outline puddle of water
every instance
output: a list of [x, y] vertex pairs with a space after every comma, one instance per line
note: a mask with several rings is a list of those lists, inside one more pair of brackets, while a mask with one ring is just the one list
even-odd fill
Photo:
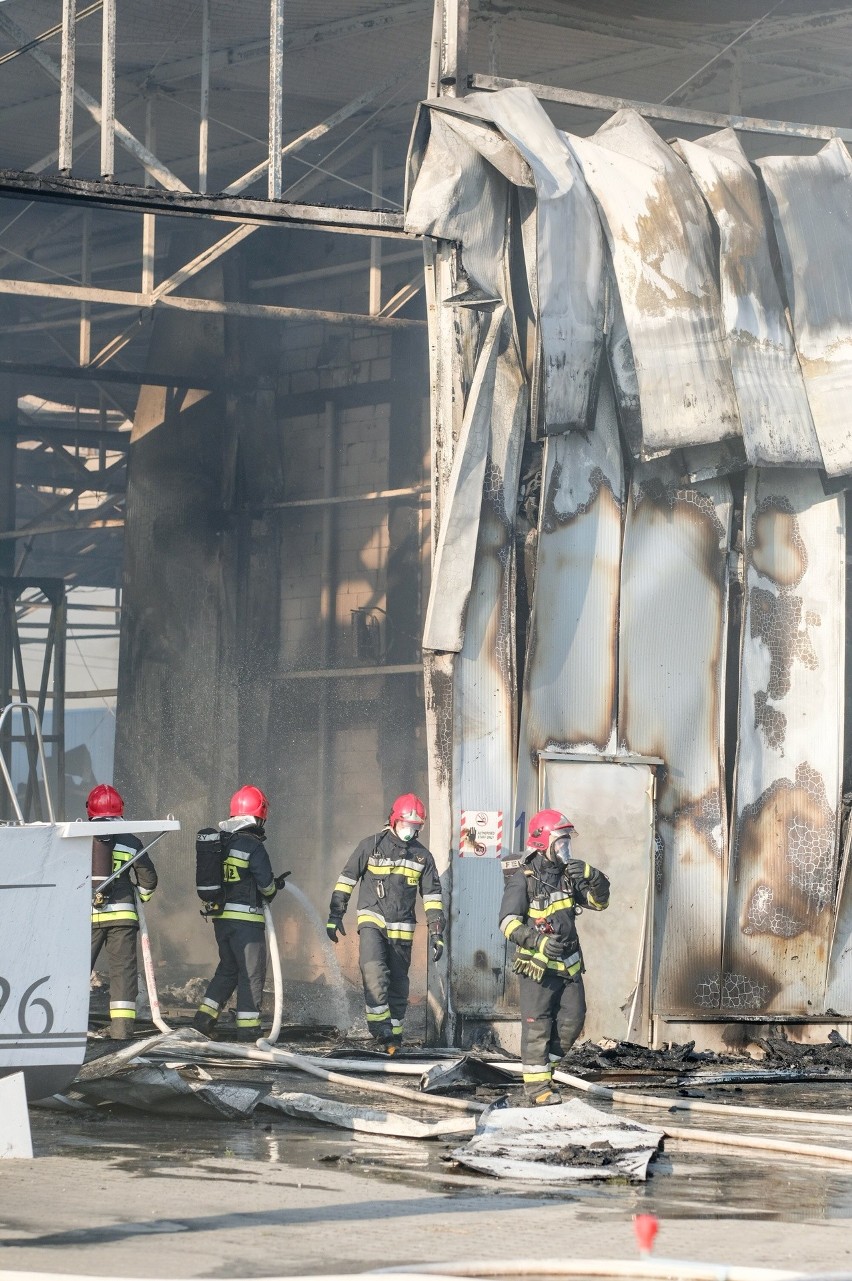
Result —
[[[112, 1106], [93, 1115], [31, 1111], [35, 1154], [113, 1160], [120, 1168], [142, 1175], [156, 1171], [158, 1177], [236, 1178], [256, 1182], [258, 1173], [239, 1162], [248, 1160], [288, 1166], [312, 1186], [321, 1186], [323, 1169], [335, 1168], [451, 1195], [555, 1197], [582, 1201], [587, 1212], [597, 1217], [618, 1217], [644, 1211], [666, 1218], [745, 1218], [786, 1221], [852, 1218], [852, 1169], [772, 1154], [743, 1157], [702, 1149], [690, 1151], [679, 1145], [655, 1158], [646, 1184], [610, 1183], [541, 1187], [500, 1181], [449, 1168], [442, 1159], [456, 1143], [423, 1142], [358, 1134], [260, 1111], [249, 1123], [208, 1122], [144, 1114]], [[705, 1097], [803, 1110], [849, 1112], [847, 1087], [791, 1085], [705, 1091]], [[802, 1141], [852, 1144], [852, 1131], [701, 1115], [656, 1113], [657, 1120], [672, 1119], [677, 1125], [755, 1133], [787, 1134]], [[235, 1164], [229, 1171], [207, 1164], [211, 1158], [233, 1158]], [[654, 1125], [654, 1114], [637, 1109], [636, 1117]], [[305, 1087], [298, 1077], [287, 1077], [289, 1089]]]

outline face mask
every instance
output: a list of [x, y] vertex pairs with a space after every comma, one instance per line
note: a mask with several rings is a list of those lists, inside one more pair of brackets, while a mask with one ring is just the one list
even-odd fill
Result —
[[395, 832], [402, 841], [407, 842], [411, 841], [417, 834], [418, 828], [410, 823], [402, 822], [398, 822], [395, 828]]
[[570, 836], [565, 835], [557, 838], [552, 844], [549, 851], [553, 861], [563, 866], [567, 864], [570, 859], [571, 841]]

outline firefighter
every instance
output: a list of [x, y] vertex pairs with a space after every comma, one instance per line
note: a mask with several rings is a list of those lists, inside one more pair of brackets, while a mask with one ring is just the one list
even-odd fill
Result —
[[586, 1009], [583, 979], [584, 964], [575, 922], [577, 911], [586, 908], [601, 912], [608, 906], [610, 887], [607, 877], [591, 865], [570, 856], [573, 825], [559, 810], [547, 809], [536, 813], [530, 821], [526, 853], [506, 886], [500, 908], [500, 929], [518, 949], [513, 968], [519, 975], [520, 995], [522, 1068], [525, 1094], [529, 1103], [536, 1105], [559, 1104], [560, 1096], [552, 1087], [553, 1065], [572, 1047], [583, 1027]]
[[240, 788], [231, 798], [229, 819], [219, 823], [223, 858], [224, 902], [213, 914], [214, 931], [219, 953], [219, 964], [193, 1019], [193, 1027], [209, 1036], [214, 1033], [221, 1010], [236, 990], [237, 1003], [235, 1040], [254, 1041], [261, 1035], [261, 1008], [267, 961], [263, 902], [270, 903], [290, 873], [274, 877], [265, 845], [265, 824], [269, 810], [267, 797], [258, 787], [250, 785]]
[[[122, 873], [101, 893], [100, 884], [117, 872], [143, 848], [142, 842], [130, 832], [93, 838], [92, 867], [93, 904], [92, 911], [91, 969], [104, 949], [109, 967], [110, 1037], [115, 1040], [129, 1040], [134, 1032], [138, 986], [137, 955], [138, 918], [134, 893], [135, 886], [142, 901], [147, 902], [157, 885], [157, 873], [149, 855], [145, 854], [127, 871]], [[93, 822], [121, 819], [124, 811], [123, 799], [116, 789], [106, 784], [99, 784], [90, 791], [86, 803], [87, 816]]]
[[367, 837], [358, 845], [339, 876], [331, 897], [327, 933], [335, 945], [340, 934], [344, 936], [343, 919], [354, 887], [360, 880], [357, 914], [359, 953], [368, 1027], [380, 1047], [388, 1054], [395, 1054], [402, 1043], [404, 1018], [408, 1000], [412, 944], [415, 930], [415, 905], [418, 892], [423, 898], [434, 962], [443, 954], [445, 921], [440, 881], [432, 854], [417, 838], [427, 816], [423, 802], [413, 794], [403, 794], [394, 801], [385, 827], [378, 833]]

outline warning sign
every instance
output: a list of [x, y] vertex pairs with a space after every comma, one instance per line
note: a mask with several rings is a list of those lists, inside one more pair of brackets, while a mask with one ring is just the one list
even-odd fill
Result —
[[459, 850], [459, 857], [482, 858], [499, 858], [502, 850], [503, 832], [503, 811], [463, 810], [461, 814]]

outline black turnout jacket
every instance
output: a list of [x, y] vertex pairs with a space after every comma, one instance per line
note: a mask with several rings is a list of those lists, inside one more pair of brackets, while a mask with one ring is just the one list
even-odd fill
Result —
[[[575, 918], [578, 907], [601, 911], [609, 905], [610, 883], [604, 873], [589, 864], [585, 864], [583, 877], [571, 878], [564, 868], [546, 858], [541, 852], [529, 856], [509, 881], [504, 892], [500, 910], [500, 928], [508, 940], [517, 942], [519, 955], [526, 957], [536, 956], [551, 971], [570, 979], [582, 974], [584, 967]], [[540, 944], [529, 927], [539, 930], [539, 922], [562, 943], [562, 958], [545, 957], [539, 950]], [[539, 936], [542, 943], [546, 935], [543, 931]]]
[[408, 842], [402, 841], [391, 828], [385, 828], [379, 833], [369, 836], [358, 845], [339, 876], [331, 897], [329, 913], [331, 917], [343, 917], [355, 885], [360, 881], [357, 909], [358, 928], [375, 927], [387, 938], [404, 942], [413, 940], [415, 926], [415, 906], [418, 893], [422, 896], [430, 933], [443, 933], [445, 921], [440, 881], [432, 853], [415, 838]]

